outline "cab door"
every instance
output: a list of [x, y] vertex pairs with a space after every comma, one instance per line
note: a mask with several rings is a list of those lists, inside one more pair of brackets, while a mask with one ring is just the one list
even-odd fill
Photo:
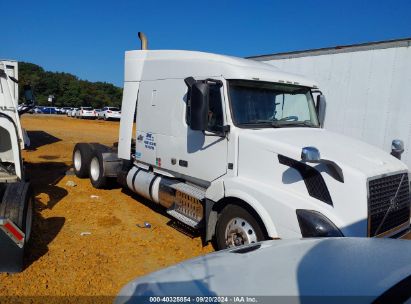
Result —
[[[227, 152], [228, 144], [227, 137], [218, 132], [226, 123], [225, 105], [222, 82], [211, 82], [209, 93], [209, 107], [208, 126], [205, 132], [192, 130], [188, 125], [189, 117], [189, 100], [186, 104], [185, 115], [186, 120], [187, 134], [183, 139], [180, 148], [181, 157], [178, 164], [181, 171], [196, 179], [208, 182], [212, 181], [227, 173]], [[187, 96], [190, 96], [189, 91]]]

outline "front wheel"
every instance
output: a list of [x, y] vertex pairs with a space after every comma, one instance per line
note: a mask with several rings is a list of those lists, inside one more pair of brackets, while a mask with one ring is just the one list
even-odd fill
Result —
[[263, 229], [255, 217], [247, 210], [237, 205], [227, 205], [222, 211], [218, 220], [216, 228], [216, 237], [217, 249], [220, 250], [233, 247], [255, 243], [266, 239]]

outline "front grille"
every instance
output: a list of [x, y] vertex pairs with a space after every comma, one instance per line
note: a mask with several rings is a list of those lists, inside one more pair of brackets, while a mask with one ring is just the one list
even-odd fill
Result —
[[[410, 217], [410, 198], [408, 176], [407, 172], [376, 179], [369, 181], [368, 217], [369, 236], [374, 236], [385, 232], [409, 221]], [[399, 186], [402, 178], [403, 179], [400, 188]], [[395, 200], [394, 198], [397, 192], [398, 189], [398, 193]], [[387, 215], [386, 214], [389, 208], [390, 209]]]

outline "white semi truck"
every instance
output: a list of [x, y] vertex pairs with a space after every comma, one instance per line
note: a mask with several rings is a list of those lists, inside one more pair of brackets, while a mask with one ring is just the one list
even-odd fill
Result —
[[19, 116], [34, 106], [34, 98], [29, 87], [25, 87], [25, 91], [26, 103], [19, 106], [18, 101], [17, 70], [17, 62], [11, 61], [0, 61], [0, 272], [20, 272], [24, 267], [23, 263], [24, 251], [27, 242], [30, 238], [33, 214], [34, 200], [32, 190], [25, 174], [21, 155], [21, 151], [29, 141], [21, 126]]
[[[314, 82], [308, 79], [281, 71], [270, 65], [245, 59], [192, 51], [146, 50], [146, 39], [142, 36], [142, 50], [128, 51], [125, 56], [125, 77], [119, 139], [118, 145], [108, 147], [97, 144], [78, 143], [73, 152], [74, 169], [78, 177], [88, 177], [96, 188], [104, 187], [109, 178], [113, 178], [141, 196], [165, 207], [169, 215], [188, 226], [203, 231], [204, 241], [215, 239], [218, 249], [252, 243], [265, 239], [333, 236], [384, 237], [398, 237], [408, 231], [410, 226], [410, 202], [408, 169], [400, 160], [371, 145], [322, 129], [325, 113], [325, 99]], [[395, 141], [392, 153], [399, 156], [403, 150], [402, 142]], [[136, 119], [135, 138], [132, 138], [134, 117]]]

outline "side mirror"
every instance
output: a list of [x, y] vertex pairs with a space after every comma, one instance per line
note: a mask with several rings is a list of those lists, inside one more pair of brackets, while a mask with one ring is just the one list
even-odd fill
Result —
[[205, 83], [201, 82], [196, 82], [191, 86], [190, 107], [190, 122], [189, 120], [190, 128], [193, 130], [203, 131], [207, 129], [208, 122], [209, 100], [209, 85]]
[[35, 98], [32, 89], [30, 85], [24, 85], [24, 96], [25, 102], [27, 105], [31, 105], [35, 103]]
[[392, 142], [391, 149], [391, 155], [399, 159], [401, 159], [401, 155], [404, 151], [404, 145], [403, 141], [398, 139], [394, 139]]
[[326, 110], [326, 100], [324, 95], [318, 95], [317, 98], [316, 110], [320, 126], [323, 127], [324, 125]]
[[302, 148], [301, 157], [301, 161], [303, 162], [314, 163], [321, 163], [325, 165], [328, 169], [328, 174], [338, 181], [344, 183], [344, 175], [342, 170], [340, 166], [333, 161], [324, 159], [321, 159], [320, 153], [318, 149], [316, 147], [312, 147], [308, 146], [310, 147], [304, 147]]
[[320, 153], [318, 149], [314, 147], [303, 147], [302, 149], [301, 156], [301, 160], [304, 162], [311, 162], [316, 163], [320, 161], [321, 160]]

